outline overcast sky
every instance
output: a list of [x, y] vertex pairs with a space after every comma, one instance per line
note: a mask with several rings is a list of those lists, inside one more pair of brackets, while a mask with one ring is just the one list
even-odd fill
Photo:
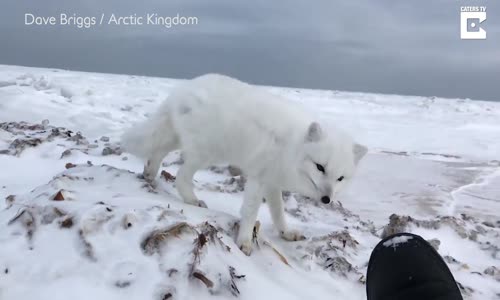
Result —
[[[88, 71], [145, 75], [180, 78], [189, 78], [209, 72], [223, 73], [254, 83], [271, 85], [430, 96], [457, 97], [500, 101], [500, 0], [424, 0], [420, 1], [370, 0], [347, 1], [343, 0], [260, 0], [254, 1], [224, 0], [0, 0], [0, 64], [9, 64]], [[46, 17], [55, 16], [58, 22], [61, 13], [99, 19], [104, 12], [106, 22], [112, 13], [118, 16], [157, 14], [161, 16], [189, 16], [198, 18], [198, 25], [167, 27], [153, 25], [131, 26], [96, 25], [89, 29], [79, 29], [74, 26], [25, 26], [25, 13]], [[461, 5], [487, 5], [487, 20], [482, 25], [488, 35], [486, 40], [460, 40], [459, 25]]]

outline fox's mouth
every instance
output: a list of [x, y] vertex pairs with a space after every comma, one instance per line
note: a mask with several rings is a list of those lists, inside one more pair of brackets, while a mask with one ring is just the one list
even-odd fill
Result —
[[303, 176], [309, 180], [316, 191], [318, 190], [318, 186], [317, 185], [309, 174], [303, 171], [302, 172]]
[[317, 189], [318, 191], [318, 188], [316, 184], [312, 178], [308, 176], [308, 178], [313, 185], [316, 191]]

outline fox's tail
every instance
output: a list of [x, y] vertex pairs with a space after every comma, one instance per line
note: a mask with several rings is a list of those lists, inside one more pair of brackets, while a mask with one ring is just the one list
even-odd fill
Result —
[[178, 139], [172, 124], [169, 113], [163, 109], [161, 109], [144, 121], [134, 125], [123, 134], [121, 138], [121, 146], [123, 150], [132, 154], [140, 158], [145, 162], [156, 154], [161, 153], [165, 155], [169, 152], [178, 148]]

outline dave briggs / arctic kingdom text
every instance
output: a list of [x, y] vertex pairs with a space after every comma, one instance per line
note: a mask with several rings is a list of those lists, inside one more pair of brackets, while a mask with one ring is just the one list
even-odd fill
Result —
[[82, 16], [75, 13], [71, 14], [62, 13], [57, 16], [40, 16], [30, 13], [26, 13], [24, 17], [24, 24], [30, 26], [53, 26], [57, 25], [66, 26], [73, 26], [79, 28], [90, 28], [97, 25], [100, 26], [104, 25], [115, 26], [128, 26], [157, 25], [163, 26], [167, 28], [180, 25], [196, 25], [200, 22], [197, 17], [176, 15], [172, 16], [161, 16], [156, 13], [150, 13], [142, 15], [134, 14], [124, 16], [120, 16], [113, 13], [107, 15], [104, 13], [99, 16]]

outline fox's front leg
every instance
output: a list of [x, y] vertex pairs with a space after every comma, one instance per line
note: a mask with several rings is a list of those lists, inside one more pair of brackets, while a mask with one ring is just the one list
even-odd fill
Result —
[[245, 187], [244, 198], [242, 206], [240, 212], [241, 218], [239, 230], [237, 240], [237, 244], [242, 251], [247, 255], [250, 255], [252, 250], [252, 245], [253, 231], [256, 221], [259, 209], [261, 205], [263, 197], [262, 188], [256, 181], [249, 178], [247, 182]]
[[146, 163], [144, 167], [142, 175], [144, 179], [148, 182], [154, 187], [156, 187], [155, 179], [161, 166], [161, 163], [165, 155], [163, 155], [159, 153], [154, 153], [146, 162]]
[[270, 211], [273, 222], [275, 226], [278, 230], [282, 238], [289, 241], [295, 241], [304, 240], [306, 237], [296, 230], [292, 230], [288, 229], [285, 219], [284, 208], [284, 204], [281, 190], [277, 188], [273, 187], [266, 189], [264, 196], [269, 206]]
[[156, 176], [160, 168], [161, 163], [162, 159], [158, 156], [151, 158], [147, 160], [146, 164], [144, 165], [144, 169], [142, 174], [145, 180], [151, 183], [154, 182]]
[[199, 200], [195, 194], [194, 191], [193, 177], [197, 170], [201, 168], [202, 164], [197, 160], [195, 160], [186, 156], [184, 163], [181, 167], [177, 173], [176, 180], [176, 187], [180, 195], [185, 203], [206, 208], [207, 206], [204, 201]]

